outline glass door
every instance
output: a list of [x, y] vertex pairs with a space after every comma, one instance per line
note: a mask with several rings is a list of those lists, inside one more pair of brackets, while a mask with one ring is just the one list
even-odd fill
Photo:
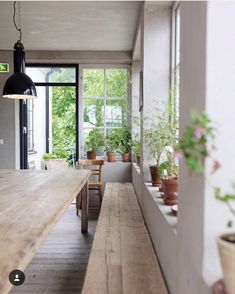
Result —
[[54, 158], [59, 158], [78, 157], [77, 151], [78, 149], [78, 117], [77, 113], [78, 105], [78, 86], [77, 80], [78, 68], [74, 65], [26, 65], [26, 73], [32, 78], [37, 88], [38, 98], [34, 100], [33, 113], [32, 112], [32, 107], [28, 105], [28, 141], [33, 148], [28, 149], [28, 158], [29, 168], [34, 168], [38, 169], [42, 168], [41, 164], [44, 154], [47, 153]]

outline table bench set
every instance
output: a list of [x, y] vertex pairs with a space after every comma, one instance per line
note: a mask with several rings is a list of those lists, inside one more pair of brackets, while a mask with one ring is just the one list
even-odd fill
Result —
[[[81, 169], [83, 170], [51, 171], [5, 170], [0, 170], [0, 290], [1, 294], [9, 293], [12, 286], [8, 279], [9, 273], [13, 270], [18, 269], [23, 271], [31, 260], [44, 240], [70, 204], [79, 194], [81, 199], [81, 232], [86, 233], [88, 229], [88, 182], [91, 174], [91, 170]], [[82, 294], [107, 294], [117, 293], [130, 294], [135, 293], [158, 294], [165, 294], [167, 291], [145, 223], [131, 183], [107, 183], [102, 201], [102, 205], [86, 273]]]

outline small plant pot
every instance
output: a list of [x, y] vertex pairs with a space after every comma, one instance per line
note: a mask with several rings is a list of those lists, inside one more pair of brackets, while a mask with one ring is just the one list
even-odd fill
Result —
[[152, 186], [157, 187], [161, 187], [161, 181], [160, 174], [158, 168], [158, 166], [156, 165], [152, 165], [154, 166], [150, 166], [150, 170], [152, 182]]
[[130, 162], [130, 153], [122, 153], [122, 161], [125, 162]]
[[235, 233], [228, 233], [222, 235], [218, 237], [217, 241], [219, 250], [220, 258], [223, 271], [224, 282], [226, 291], [227, 294], [234, 294], [235, 284], [234, 274], [235, 272]]
[[94, 151], [87, 151], [87, 159], [92, 160], [96, 159], [96, 152]]
[[162, 179], [164, 192], [164, 203], [167, 205], [175, 205], [177, 204], [178, 188], [178, 180], [174, 178], [169, 178], [171, 179]]
[[108, 152], [106, 153], [108, 162], [115, 162], [116, 160], [116, 156], [115, 152]]

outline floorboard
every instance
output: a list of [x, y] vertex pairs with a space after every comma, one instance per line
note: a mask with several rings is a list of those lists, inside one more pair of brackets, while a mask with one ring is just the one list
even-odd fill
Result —
[[77, 217], [75, 205], [72, 203], [59, 222], [54, 228], [35, 256], [25, 270], [26, 279], [24, 284], [20, 286], [14, 286], [10, 293], [15, 294], [19, 293], [23, 294], [37, 294], [41, 293], [50, 294], [76, 294], [81, 293], [86, 269], [95, 231], [99, 213], [99, 201], [97, 196], [93, 195], [90, 197], [89, 220], [89, 233], [83, 236], [80, 232], [80, 217]]

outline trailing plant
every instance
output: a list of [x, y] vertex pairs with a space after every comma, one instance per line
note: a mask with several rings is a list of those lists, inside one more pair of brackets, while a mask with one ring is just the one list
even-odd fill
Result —
[[[191, 118], [191, 122], [186, 128], [178, 147], [178, 152], [182, 152], [177, 156], [180, 158], [183, 156], [188, 167], [190, 171], [196, 174], [204, 174], [204, 162], [207, 157], [212, 157], [212, 153], [216, 148], [214, 145], [215, 134], [216, 132], [215, 128], [213, 128], [212, 123], [207, 114], [203, 113], [199, 113], [193, 112]], [[231, 193], [223, 193], [221, 188], [217, 186], [213, 188], [214, 190], [215, 198], [221, 202], [226, 203], [231, 213], [235, 216], [235, 209], [232, 203], [235, 203], [235, 192]], [[212, 166], [212, 174], [216, 172], [221, 166], [219, 162], [214, 158]], [[232, 226], [233, 222], [229, 220], [228, 227]], [[232, 187], [235, 191], [235, 182]]]
[[210, 155], [210, 151], [215, 148], [213, 143], [215, 136], [215, 130], [212, 125], [211, 121], [206, 113], [192, 112], [191, 117], [191, 121], [185, 130], [177, 148], [178, 156], [183, 155], [185, 159], [186, 164], [191, 172], [198, 174], [204, 174], [204, 159]]
[[[235, 218], [235, 210], [234, 206], [232, 206], [231, 202], [234, 202], [235, 204], [235, 182], [233, 185], [234, 193], [222, 193], [221, 188], [219, 187], [214, 188], [215, 194], [216, 199], [224, 203], [226, 203], [230, 211], [234, 216]], [[231, 227], [233, 225], [233, 221], [230, 220], [228, 223], [228, 227]]]
[[88, 151], [92, 151], [96, 152], [101, 148], [104, 146], [105, 141], [103, 133], [99, 130], [95, 128], [89, 132], [89, 133], [86, 139], [86, 146]]

